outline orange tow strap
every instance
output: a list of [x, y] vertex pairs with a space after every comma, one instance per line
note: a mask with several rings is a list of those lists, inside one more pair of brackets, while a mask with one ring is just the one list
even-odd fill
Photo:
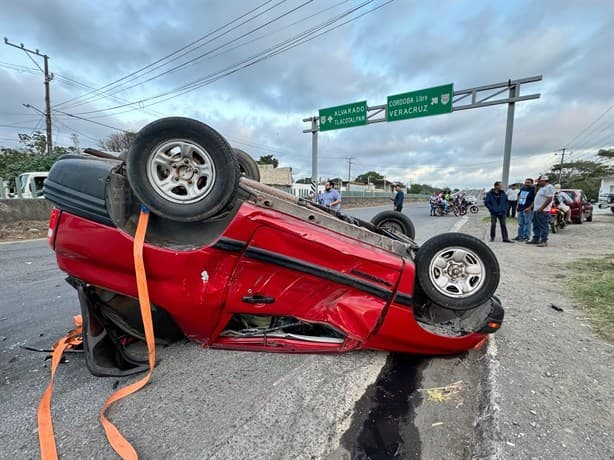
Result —
[[53, 427], [51, 413], [51, 398], [53, 390], [55, 372], [65, 350], [72, 348], [82, 343], [82, 315], [78, 315], [73, 318], [76, 326], [77, 327], [66, 334], [66, 335], [53, 345], [50, 383], [44, 393], [39, 404], [37, 416], [38, 422], [38, 433], [42, 460], [57, 460], [57, 451], [53, 431]]
[[[155, 349], [153, 325], [143, 257], [143, 247], [149, 216], [149, 210], [143, 207], [140, 214], [134, 241], [133, 252], [139, 301], [148, 352], [149, 371], [143, 378], [119, 390], [110, 396], [101, 409], [100, 414], [102, 424], [109, 442], [115, 451], [124, 459], [139, 459], [136, 451], [113, 424], [105, 416], [106, 410], [115, 402], [137, 391], [147, 384], [152, 374], [155, 364]], [[39, 440], [42, 460], [57, 460], [57, 450], [54, 437], [50, 406], [55, 372], [65, 349], [73, 347], [82, 342], [82, 332], [81, 315], [74, 317], [77, 328], [71, 331], [53, 346], [51, 373], [50, 382], [39, 403], [38, 414]]]
[[108, 440], [115, 451], [124, 459], [139, 459], [136, 451], [113, 424], [105, 416], [106, 410], [115, 402], [139, 390], [147, 384], [153, 372], [155, 364], [155, 347], [152, 316], [143, 257], [143, 248], [146, 230], [149, 218], [149, 210], [143, 207], [140, 214], [134, 241], [133, 251], [140, 308], [144, 329], [148, 353], [149, 369], [147, 374], [140, 380], [120, 389], [109, 397], [102, 407], [100, 413], [101, 421]]

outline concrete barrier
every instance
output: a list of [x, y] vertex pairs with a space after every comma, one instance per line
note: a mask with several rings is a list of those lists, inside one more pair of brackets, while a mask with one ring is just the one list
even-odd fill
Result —
[[0, 223], [4, 223], [28, 220], [48, 220], [53, 206], [52, 202], [42, 199], [2, 199], [0, 202]]

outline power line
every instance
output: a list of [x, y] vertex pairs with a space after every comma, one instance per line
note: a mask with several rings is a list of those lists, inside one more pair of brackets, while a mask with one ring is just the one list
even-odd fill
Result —
[[[280, 54], [332, 31], [380, 8], [392, 2], [393, 0], [387, 2], [326, 30], [323, 29], [369, 4], [376, 0], [367, 0], [361, 4], [347, 11], [312, 28], [302, 32], [267, 49], [240, 61], [221, 70], [203, 77], [194, 81], [175, 88], [161, 94], [130, 103], [102, 109], [85, 112], [78, 112], [82, 115], [102, 112], [112, 110], [159, 99], [158, 101], [149, 103], [148, 106], [159, 104], [180, 96], [205, 86], [269, 58]], [[318, 34], [314, 33], [324, 30]]]
[[[95, 91], [100, 91], [111, 87], [114, 85], [142, 72], [143, 71], [175, 55], [201, 41], [207, 38], [213, 34], [227, 27], [237, 21], [249, 15], [255, 11], [274, 0], [268, 0], [255, 8], [227, 23], [193, 41], [179, 49], [147, 65], [142, 67], [131, 73], [121, 78], [100, 87]], [[92, 94], [94, 92], [91, 92], [84, 95], [60, 103], [57, 107], [59, 107], [73, 101]], [[287, 0], [283, 0], [281, 3]]]
[[[297, 11], [313, 1], [314, 0], [308, 0], [294, 8], [243, 34], [223, 44], [185, 62], [163, 72], [153, 76], [143, 81], [141, 81], [127, 87], [125, 87], [111, 94], [116, 94], [136, 87], [181, 69], [209, 55], [214, 52], [247, 36]], [[83, 104], [85, 102], [81, 102], [72, 107], [76, 107]], [[245, 21], [245, 22], [234, 28], [231, 31], [244, 24], [249, 21]], [[91, 112], [81, 112], [84, 114], [93, 113]], [[284, 2], [280, 2], [273, 7], [275, 7]], [[213, 37], [212, 41], [220, 37]], [[93, 103], [96, 99], [88, 101]], [[152, 70], [153, 71], [162, 66], [160, 66]], [[228, 32], [224, 32], [225, 35]], [[168, 62], [174, 61], [174, 59]]]
[[572, 139], [564, 145], [569, 145], [571, 146], [574, 141], [583, 133], [596, 123], [604, 116], [613, 108], [614, 108], [614, 104], [609, 107], [600, 115], [592, 122], [585, 128], [581, 131]]
[[121, 128], [119, 128], [109, 125], [92, 120], [73, 114], [67, 113], [60, 110], [54, 109], [55, 112], [61, 113], [69, 117], [82, 120], [85, 121], [98, 125], [127, 133], [128, 131]]

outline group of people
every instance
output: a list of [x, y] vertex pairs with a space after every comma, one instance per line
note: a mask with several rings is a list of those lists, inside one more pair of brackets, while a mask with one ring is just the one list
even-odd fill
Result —
[[438, 192], [433, 192], [429, 200], [430, 208], [430, 216], [435, 216], [436, 212], [435, 211], [437, 207], [442, 207], [445, 213], [446, 211], [447, 213], [448, 207], [452, 205], [452, 197], [450, 189], [445, 189]]
[[[325, 185], [325, 190], [317, 195], [317, 200], [320, 205], [330, 208], [336, 211], [339, 211], [341, 207], [341, 195], [338, 190], [335, 189], [335, 184], [328, 180]], [[396, 193], [393, 202], [394, 210], [398, 212], [402, 212], [404, 199], [405, 196], [403, 191], [401, 185], [397, 184], [395, 188]]]
[[[521, 241], [541, 247], [547, 247], [550, 223], [550, 212], [552, 205], [556, 204], [558, 208], [566, 212], [566, 218], [569, 222], [570, 214], [570, 209], [568, 205], [571, 201], [570, 197], [560, 190], [560, 185], [553, 186], [549, 182], [549, 176], [542, 175], [537, 179], [537, 184], [530, 178], [525, 179], [523, 187], [519, 189], [513, 185], [506, 193], [502, 189], [502, 182], [496, 181], [493, 187], [487, 194], [484, 203], [491, 215], [490, 241], [494, 241], [497, 221], [499, 221], [503, 241], [507, 243], [514, 243], [509, 237], [505, 222], [506, 216], [511, 217], [518, 216], [518, 233], [514, 240]], [[531, 229], [533, 229], [533, 236], [531, 239]]]

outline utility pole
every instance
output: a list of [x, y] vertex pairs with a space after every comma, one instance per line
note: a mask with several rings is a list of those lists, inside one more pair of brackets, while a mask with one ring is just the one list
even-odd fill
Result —
[[573, 154], [573, 152], [566, 152], [567, 149], [566, 148], [563, 148], [558, 150], [562, 152], [560, 153], [556, 153], [555, 151], [555, 156], [557, 155], [561, 155], [561, 158], [559, 175], [558, 181], [560, 185], [561, 182], [562, 176], [562, 170], [564, 162], [565, 155], [566, 153], [569, 155]]
[[[46, 129], [47, 154], [52, 155], [53, 148], [52, 147], [52, 127], [51, 116], [50, 93], [49, 83], [53, 78], [53, 74], [49, 74], [48, 59], [50, 58], [45, 54], [41, 54], [38, 49], [32, 50], [25, 48], [23, 44], [18, 45], [10, 42], [5, 36], [4, 40], [5, 44], [20, 49], [26, 53], [45, 75], [44, 86], [45, 84], [45, 97], [46, 111], [45, 109]], [[44, 70], [35, 62], [29, 54], [33, 54], [44, 58]]]
[[351, 173], [351, 166], [353, 157], [348, 157], [348, 184], [347, 191], [350, 191]]

